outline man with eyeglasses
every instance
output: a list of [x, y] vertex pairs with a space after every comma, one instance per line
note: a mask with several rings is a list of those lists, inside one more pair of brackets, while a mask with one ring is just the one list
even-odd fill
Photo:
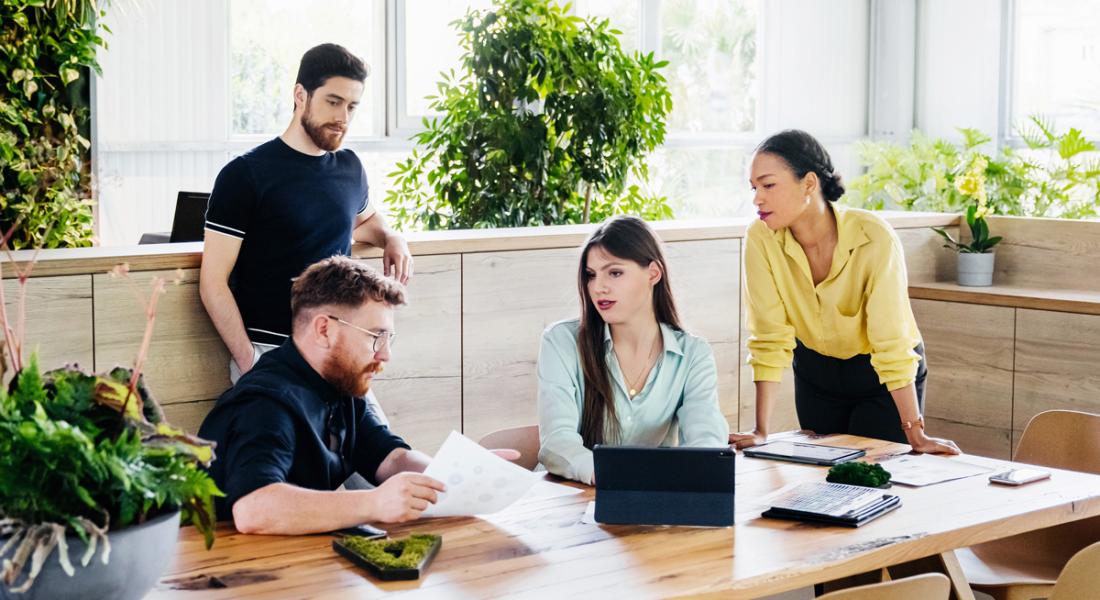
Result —
[[[373, 413], [364, 398], [374, 377], [389, 360], [394, 338], [394, 310], [405, 302], [403, 286], [361, 263], [343, 256], [335, 256], [309, 266], [293, 284], [291, 292], [292, 334], [279, 348], [264, 354], [254, 368], [242, 376], [236, 386], [221, 396], [201, 427], [198, 435], [216, 442], [218, 456], [209, 471], [226, 496], [215, 501], [219, 520], [231, 518], [242, 533], [297, 534], [331, 531], [371, 522], [400, 522], [415, 519], [445, 490], [442, 483], [421, 474], [431, 458], [411, 448]], [[379, 487], [368, 490], [336, 490], [354, 472]], [[514, 452], [501, 451], [502, 456], [514, 459]]]

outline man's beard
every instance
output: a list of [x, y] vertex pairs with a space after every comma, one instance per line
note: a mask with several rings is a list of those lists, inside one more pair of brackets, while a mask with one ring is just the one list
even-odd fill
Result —
[[307, 134], [315, 145], [325, 151], [334, 151], [340, 148], [343, 138], [346, 133], [346, 127], [341, 127], [341, 132], [335, 133], [326, 127], [331, 126], [337, 126], [333, 123], [317, 123], [310, 120], [311, 112], [309, 105], [312, 99], [307, 101], [306, 108], [300, 119], [300, 123]]
[[364, 397], [370, 389], [371, 380], [364, 377], [368, 373], [376, 373], [381, 372], [383, 363], [379, 361], [372, 361], [364, 367], [360, 367], [358, 362], [352, 356], [337, 352], [330, 355], [326, 360], [324, 370], [324, 378], [342, 393], [354, 397]]

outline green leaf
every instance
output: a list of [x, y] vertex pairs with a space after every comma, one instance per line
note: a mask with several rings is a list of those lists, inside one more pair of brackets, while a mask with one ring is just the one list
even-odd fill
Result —
[[20, 186], [26, 188], [32, 187], [37, 183], [37, 178], [33, 172], [29, 170], [19, 171], [17, 176], [17, 180]]
[[993, 139], [990, 136], [979, 130], [972, 128], [961, 127], [956, 129], [964, 136], [964, 148], [969, 150], [989, 142]]
[[1059, 139], [1057, 148], [1059, 156], [1064, 159], [1068, 159], [1084, 152], [1090, 152], [1096, 150], [1096, 145], [1085, 139], [1080, 130], [1072, 128]]

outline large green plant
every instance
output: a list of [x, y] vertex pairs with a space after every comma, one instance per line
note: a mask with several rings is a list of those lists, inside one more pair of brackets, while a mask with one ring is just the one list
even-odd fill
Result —
[[961, 192], [958, 185], [976, 160], [984, 161], [983, 179], [988, 200], [988, 212], [995, 214], [1071, 218], [1086, 218], [1100, 215], [1100, 158], [1095, 156], [1096, 145], [1075, 128], [1059, 134], [1049, 119], [1032, 115], [1017, 130], [1027, 147], [1020, 149], [1006, 147], [995, 155], [985, 150], [991, 138], [977, 130], [962, 128], [963, 141], [957, 144], [943, 139], [932, 139], [915, 130], [907, 146], [884, 142], [863, 142], [859, 144], [860, 161], [867, 167], [866, 173], [853, 181], [845, 198], [846, 203], [874, 209], [897, 209], [948, 212], [965, 212], [974, 199]]
[[0, 0], [0, 71], [6, 76], [0, 95], [0, 229], [7, 231], [13, 223], [21, 224], [9, 242], [13, 248], [91, 246], [92, 220], [89, 126], [87, 95], [88, 67], [99, 72], [95, 48], [106, 46], [99, 34], [102, 0]]
[[657, 220], [672, 216], [663, 198], [649, 195], [638, 185], [627, 185], [628, 175], [646, 181], [645, 154], [661, 144], [665, 135], [665, 119], [673, 103], [660, 69], [666, 65], [649, 54], [626, 55], [608, 21], [587, 20], [568, 14], [567, 9], [545, 0], [501, 0], [491, 11], [473, 11], [454, 23], [460, 32], [464, 53], [460, 73], [445, 75], [431, 108], [443, 116], [424, 120], [425, 131], [413, 137], [418, 145], [409, 159], [398, 164], [389, 198], [398, 227], [422, 225], [432, 229], [538, 225], [584, 222], [626, 212]]
[[[158, 403], [143, 385], [140, 372], [149, 348], [159, 294], [164, 293], [164, 279], [154, 278], [152, 296], [145, 303], [147, 326], [133, 370], [119, 367], [101, 375], [87, 374], [74, 365], [40, 374], [35, 357], [24, 365], [22, 332], [29, 267], [16, 268], [21, 291], [15, 318], [10, 320], [2, 286], [0, 290], [0, 324], [4, 333], [0, 360], [0, 377], [10, 364], [15, 373], [10, 389], [0, 388], [0, 536], [1, 584], [12, 592], [22, 592], [32, 586], [43, 562], [56, 551], [62, 568], [71, 576], [75, 572], [65, 544], [66, 534], [73, 533], [89, 543], [80, 561], [86, 566], [93, 557], [98, 543], [103, 564], [109, 561], [110, 543], [106, 532], [141, 523], [156, 516], [178, 510], [204, 534], [208, 549], [213, 542], [215, 522], [214, 497], [223, 495], [202, 466], [214, 459], [213, 445], [169, 425]], [[125, 267], [117, 267], [113, 274], [126, 276]], [[0, 248], [8, 249], [0, 237]]]

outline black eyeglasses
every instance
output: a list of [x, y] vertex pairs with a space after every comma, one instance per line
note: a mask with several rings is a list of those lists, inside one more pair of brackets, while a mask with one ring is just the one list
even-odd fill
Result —
[[364, 333], [373, 338], [372, 352], [378, 353], [384, 347], [392, 349], [396, 335], [396, 332], [374, 332], [353, 324], [343, 319], [333, 315], [327, 315], [328, 318]]

